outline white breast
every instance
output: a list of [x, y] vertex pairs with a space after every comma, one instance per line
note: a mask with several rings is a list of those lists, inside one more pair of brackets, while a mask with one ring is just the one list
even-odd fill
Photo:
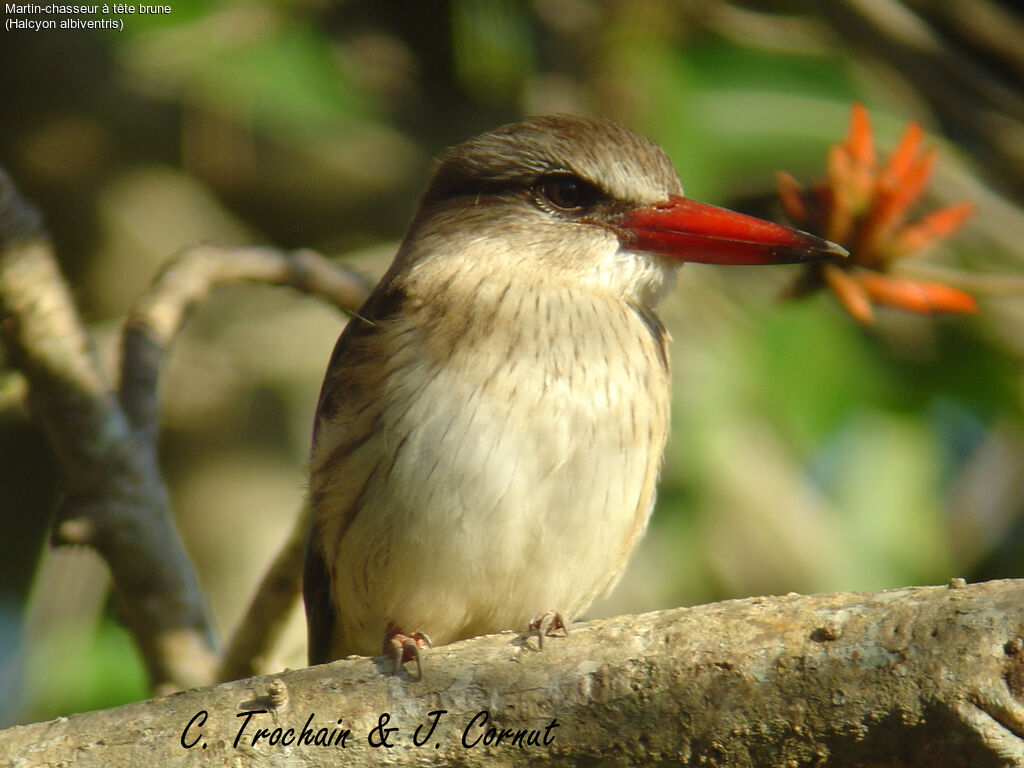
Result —
[[[575, 617], [614, 583], [647, 522], [668, 425], [669, 383], [660, 338], [629, 305], [600, 291], [583, 293], [559, 283], [523, 287], [494, 281], [477, 282], [470, 272], [446, 284], [446, 290], [465, 293], [443, 304], [462, 307], [473, 323], [431, 313], [427, 302], [394, 327], [375, 432], [347, 458], [345, 471], [361, 479], [354, 513], [329, 566], [335, 603], [342, 606], [337, 653], [378, 653], [386, 631], [425, 632], [436, 644], [509, 628], [524, 628], [534, 613], [555, 608]], [[314, 465], [330, 452], [331, 435], [327, 430], [313, 456]], [[322, 495], [320, 515], [333, 504], [329, 488]]]

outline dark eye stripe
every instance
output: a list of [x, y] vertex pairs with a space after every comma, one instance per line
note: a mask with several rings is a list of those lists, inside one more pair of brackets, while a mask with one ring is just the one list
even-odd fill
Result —
[[540, 178], [534, 186], [534, 193], [540, 204], [547, 204], [560, 211], [571, 212], [580, 212], [589, 208], [605, 197], [601, 190], [594, 185], [573, 174], [567, 172], [546, 175]]
[[601, 189], [568, 170], [555, 170], [539, 175], [522, 175], [503, 177], [482, 177], [475, 174], [455, 172], [459, 170], [457, 166], [445, 171], [439, 171], [423, 199], [423, 203], [434, 204], [459, 198], [529, 194], [539, 207], [550, 213], [584, 213], [598, 204], [611, 202], [608, 195]]

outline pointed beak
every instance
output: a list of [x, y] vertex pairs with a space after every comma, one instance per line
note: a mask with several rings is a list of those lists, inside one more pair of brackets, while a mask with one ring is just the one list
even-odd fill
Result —
[[795, 263], [834, 259], [848, 256], [847, 251], [834, 243], [810, 234], [715, 206], [672, 195], [667, 202], [636, 209], [619, 218], [615, 223], [624, 231], [623, 244], [628, 250], [658, 254], [669, 258], [692, 262], [735, 265], [758, 265]]

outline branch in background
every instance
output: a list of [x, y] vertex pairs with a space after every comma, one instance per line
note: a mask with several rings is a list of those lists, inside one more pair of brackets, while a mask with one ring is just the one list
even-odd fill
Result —
[[363, 279], [338, 267], [312, 251], [304, 250], [289, 252], [266, 247], [237, 248], [203, 245], [189, 249], [168, 263], [126, 320], [122, 343], [122, 365], [120, 400], [136, 433], [148, 443], [154, 443], [158, 427], [158, 382], [159, 370], [167, 351], [190, 310], [216, 288], [226, 284], [246, 281], [288, 286], [321, 298], [349, 313], [356, 311], [368, 294], [370, 288]]
[[682, 6], [688, 16], [738, 46], [791, 54], [822, 55], [829, 53], [829, 44], [824, 26], [820, 21], [809, 15], [792, 15], [754, 10], [722, 0], [687, 0]]
[[[369, 293], [369, 285], [361, 278], [331, 263], [321, 256], [309, 250], [288, 252], [266, 247], [233, 248], [205, 245], [190, 248], [168, 263], [129, 316], [122, 339], [122, 371], [120, 399], [140, 443], [155, 451], [158, 431], [158, 384], [160, 369], [168, 351], [191, 309], [219, 286], [246, 281], [292, 287], [321, 298], [350, 314], [356, 311]], [[245, 677], [260, 672], [260, 663], [274, 646], [300, 591], [306, 510], [298, 515], [293, 531], [271, 565], [234, 634], [215, 679], [221, 680]]]
[[1003, 69], [1019, 83], [1024, 83], [1024, 48], [1020, 45], [1024, 35], [1024, 22], [1018, 6], [1016, 14], [1011, 8], [1012, 4], [1003, 5], [997, 0], [973, 0], [969, 3], [947, 2], [936, 3], [929, 0], [906, 0], [908, 6], [956, 39], [981, 59], [992, 62]]
[[[207, 615], [205, 600], [171, 517], [168, 496], [159, 469], [156, 446], [158, 431], [158, 387], [160, 367], [189, 310], [217, 287], [230, 282], [251, 281], [290, 286], [325, 299], [347, 311], [356, 310], [369, 290], [364, 281], [309, 251], [285, 252], [268, 248], [221, 248], [206, 245], [189, 250], [167, 266], [127, 321], [124, 333], [120, 404], [111, 393], [58, 268], [38, 214], [23, 201], [6, 175], [0, 175], [0, 333], [11, 364], [27, 379], [30, 408], [42, 424], [59, 464], [66, 495], [55, 517], [52, 542], [93, 546], [108, 564], [124, 618], [140, 650], [152, 684], [158, 690], [188, 688], [211, 683], [221, 662]], [[301, 520], [265, 578], [233, 644], [223, 670], [245, 675], [268, 650], [297, 597], [301, 568]]]
[[229, 643], [216, 678], [220, 682], [250, 677], [263, 672], [266, 666], [263, 662], [276, 645], [285, 627], [290, 612], [296, 603], [301, 589], [303, 557], [309, 509], [305, 502], [288, 538], [263, 577]]
[[192, 567], [167, 512], [167, 493], [150, 451], [138, 451], [127, 420], [112, 395], [62, 277], [38, 215], [20, 197], [6, 173], [0, 177], [0, 333], [10, 361], [27, 378], [29, 406], [43, 428], [58, 463], [66, 495], [56, 515], [52, 535], [54, 543], [88, 544], [96, 549], [109, 565], [122, 614], [138, 645], [154, 687], [187, 687], [212, 681], [217, 656], [203, 598]]
[[[72, 760], [80, 767], [139, 764], [184, 765], [201, 753], [205, 767], [235, 765], [240, 759], [345, 766], [447, 764], [493, 767], [534, 764], [546, 759], [556, 764], [705, 764], [747, 768], [766, 765], [813, 765], [825, 768], [871, 765], [968, 767], [1024, 764], [1024, 580], [967, 585], [956, 579], [948, 587], [910, 588], [871, 593], [755, 598], [586, 623], [536, 651], [535, 641], [508, 634], [477, 638], [428, 651], [422, 681], [383, 673], [391, 664], [382, 657], [346, 661], [242, 681], [0, 732], [0, 753], [55, 765]], [[308, 721], [312, 737], [350, 731], [343, 747], [296, 743]], [[369, 746], [380, 725], [392, 729], [390, 748]], [[508, 742], [520, 728], [537, 733], [533, 747]], [[484, 745], [488, 728], [513, 731], [499, 744]], [[293, 728], [291, 745], [279, 743], [287, 728]], [[239, 738], [246, 711], [253, 717]], [[440, 709], [436, 730], [426, 733]], [[268, 734], [252, 743], [260, 727]]]

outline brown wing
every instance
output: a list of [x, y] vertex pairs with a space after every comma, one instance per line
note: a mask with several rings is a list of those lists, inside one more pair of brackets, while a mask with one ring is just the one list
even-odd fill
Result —
[[[345, 457], [370, 437], [376, 425], [376, 420], [365, 416], [373, 413], [380, 389], [380, 381], [386, 350], [379, 337], [390, 319], [401, 312], [406, 295], [387, 277], [377, 287], [357, 314], [346, 325], [336, 344], [329, 363], [319, 397], [313, 432], [314, 455], [327, 425], [342, 436], [333, 441], [326, 458], [313, 465], [310, 486], [310, 520], [306, 541], [303, 578], [303, 596], [307, 622], [308, 664], [326, 663], [332, 659], [331, 650], [336, 640], [336, 616], [345, 606], [334, 605], [331, 595], [331, 553], [355, 513], [355, 507], [324, 509], [322, 489], [332, 473], [347, 471]], [[323, 540], [325, 527], [332, 532], [328, 541]], [[325, 525], [325, 516], [334, 516], [330, 525]]]

